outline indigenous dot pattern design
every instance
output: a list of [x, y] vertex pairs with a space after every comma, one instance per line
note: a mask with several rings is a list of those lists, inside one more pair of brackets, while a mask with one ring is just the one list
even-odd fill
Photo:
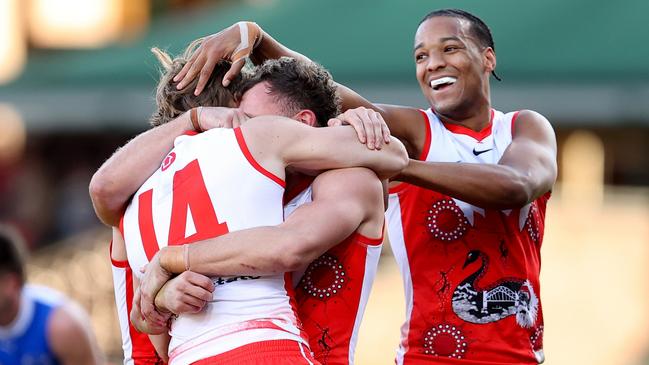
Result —
[[[308, 267], [299, 284], [310, 296], [321, 299], [327, 299], [340, 293], [347, 280], [345, 271], [343, 266], [337, 258], [329, 254], [324, 254], [312, 263]], [[314, 278], [319, 278], [317, 282]]]
[[543, 336], [544, 326], [542, 325], [538, 327], [537, 327], [534, 332], [530, 337], [530, 341], [532, 348], [533, 351], [537, 351], [543, 348]]
[[461, 209], [457, 206], [453, 200], [449, 199], [443, 199], [435, 202], [428, 211], [426, 217], [426, 227], [435, 239], [447, 242], [455, 241], [461, 238], [466, 234], [468, 227], [468, 223]]
[[424, 353], [428, 355], [440, 356], [459, 359], [463, 358], [467, 350], [467, 341], [462, 331], [455, 326], [447, 324], [438, 324], [426, 332], [424, 339]]
[[530, 237], [534, 243], [538, 245], [540, 238], [540, 232], [539, 228], [541, 224], [539, 212], [536, 203], [532, 203], [530, 208], [524, 229], [525, 229]]

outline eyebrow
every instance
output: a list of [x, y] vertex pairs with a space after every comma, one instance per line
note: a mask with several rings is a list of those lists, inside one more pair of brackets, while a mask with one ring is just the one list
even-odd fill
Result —
[[[440, 38], [440, 43], [442, 43], [448, 41], [454, 41], [463, 42], [460, 38], [453, 36], [449, 36], [451, 37], [446, 37]], [[421, 42], [414, 47], [414, 51], [416, 51], [418, 49], [423, 47], [425, 43]]]

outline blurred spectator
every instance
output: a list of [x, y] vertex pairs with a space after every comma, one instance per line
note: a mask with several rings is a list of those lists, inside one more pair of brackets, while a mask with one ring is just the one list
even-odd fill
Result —
[[103, 360], [90, 327], [87, 315], [80, 307], [56, 291], [43, 287], [25, 284], [24, 248], [18, 236], [6, 228], [0, 227], [0, 364], [59, 364], [68, 365], [91, 364], [102, 364]]

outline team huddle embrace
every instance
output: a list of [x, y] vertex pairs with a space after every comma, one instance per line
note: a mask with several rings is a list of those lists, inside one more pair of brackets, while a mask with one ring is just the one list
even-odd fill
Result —
[[557, 172], [555, 136], [549, 122], [539, 113], [527, 110], [504, 113], [491, 108], [489, 81], [496, 68], [495, 46], [488, 28], [479, 18], [460, 10], [445, 9], [429, 13], [421, 22], [415, 36], [413, 53], [418, 82], [431, 107], [425, 110], [401, 106], [373, 104], [345, 86], [336, 83], [322, 66], [280, 44], [253, 22], [242, 22], [190, 44], [182, 55], [174, 58], [159, 49], [153, 49], [162, 67], [151, 128], [120, 148], [94, 175], [89, 188], [98, 217], [113, 228], [111, 251], [115, 292], [122, 333], [125, 364], [353, 364], [358, 333], [377, 268], [385, 231], [401, 271], [406, 295], [406, 318], [396, 356], [396, 364], [540, 364], [544, 359], [539, 277], [545, 210]]

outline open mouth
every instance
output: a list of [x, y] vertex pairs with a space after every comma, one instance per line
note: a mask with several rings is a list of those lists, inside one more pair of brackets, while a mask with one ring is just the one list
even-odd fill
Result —
[[433, 90], [438, 91], [442, 90], [454, 84], [457, 80], [457, 78], [453, 77], [440, 77], [442, 78], [435, 79], [430, 82], [430, 85]]

